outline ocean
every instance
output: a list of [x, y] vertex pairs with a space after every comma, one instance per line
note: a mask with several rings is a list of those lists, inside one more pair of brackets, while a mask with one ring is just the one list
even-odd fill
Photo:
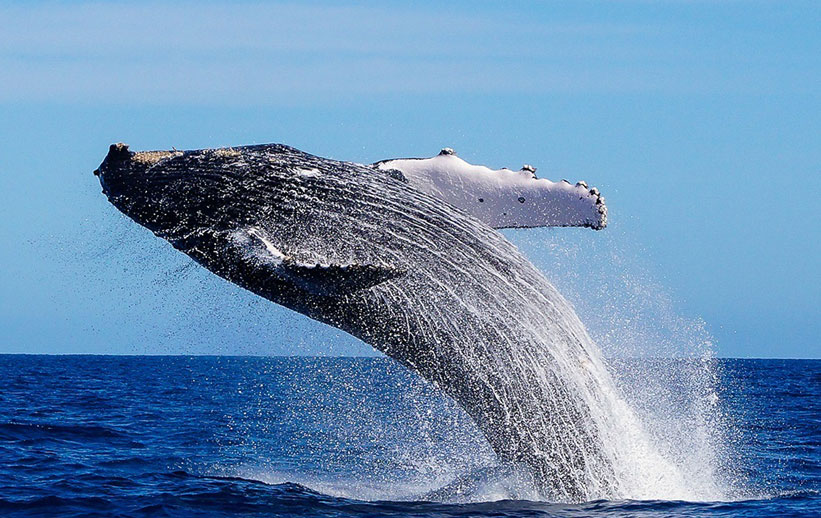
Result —
[[821, 516], [821, 360], [719, 360], [719, 406], [727, 421], [726, 466], [731, 466], [732, 497], [721, 501], [596, 501], [579, 504], [550, 503], [512, 497], [520, 480], [516, 469], [499, 465], [484, 438], [461, 409], [420, 378], [388, 358], [362, 358], [0, 355], [0, 516], [638, 516]]

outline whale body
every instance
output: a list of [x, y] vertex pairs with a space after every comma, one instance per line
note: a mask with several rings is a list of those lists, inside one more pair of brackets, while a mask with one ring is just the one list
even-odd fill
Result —
[[544, 498], [572, 502], [620, 495], [614, 466], [617, 461], [604, 443], [614, 440], [600, 416], [608, 403], [607, 375], [598, 351], [569, 303], [521, 253], [491, 226], [455, 206], [412, 186], [396, 169], [329, 160], [276, 144], [208, 150], [135, 152], [120, 144], [112, 146], [97, 172], [105, 195], [115, 207], [214, 273], [262, 297], [355, 336], [429, 380], [465, 408], [501, 460], [526, 467]]

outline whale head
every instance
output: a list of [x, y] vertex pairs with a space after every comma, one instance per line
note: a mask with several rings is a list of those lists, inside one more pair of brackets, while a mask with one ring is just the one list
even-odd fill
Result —
[[99, 177], [103, 192], [117, 209], [222, 277], [286, 305], [279, 296], [300, 292], [300, 299], [310, 296], [332, 296], [364, 289], [402, 274], [403, 270], [372, 254], [363, 253], [361, 224], [353, 217], [356, 212], [367, 210], [367, 202], [349, 180], [357, 174], [377, 175], [390, 181], [389, 176], [370, 168], [341, 163], [338, 170], [319, 163], [317, 158], [285, 146], [269, 145], [194, 151], [159, 151], [133, 152], [124, 144], [113, 144], [95, 174]]

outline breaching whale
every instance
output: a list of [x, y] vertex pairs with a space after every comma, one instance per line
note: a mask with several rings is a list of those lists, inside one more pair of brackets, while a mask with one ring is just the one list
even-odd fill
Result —
[[[490, 225], [507, 226], [504, 221], [485, 222], [449, 201], [414, 186], [425, 172], [409, 171], [406, 164], [384, 161], [371, 166], [325, 159], [277, 144], [207, 150], [134, 152], [116, 143], [95, 172], [111, 204], [219, 276], [269, 300], [354, 335], [434, 383], [468, 412], [501, 460], [526, 467], [543, 497], [554, 500], [575, 501], [621, 496], [619, 454], [604, 446], [621, 432], [608, 423], [608, 407], [613, 405], [613, 388], [598, 351], [568, 302], [524, 256]], [[580, 184], [574, 193], [590, 205], [594, 220], [581, 213], [578, 225], [603, 227], [603, 199]]]

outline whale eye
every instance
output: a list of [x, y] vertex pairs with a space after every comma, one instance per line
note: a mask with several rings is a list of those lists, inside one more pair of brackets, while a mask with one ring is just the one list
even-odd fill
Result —
[[483, 204], [484, 200], [483, 198], [479, 198], [478, 200], [481, 204], [482, 202]]
[[525, 202], [525, 198], [521, 196], [517, 198], [520, 203], [524, 203]]

